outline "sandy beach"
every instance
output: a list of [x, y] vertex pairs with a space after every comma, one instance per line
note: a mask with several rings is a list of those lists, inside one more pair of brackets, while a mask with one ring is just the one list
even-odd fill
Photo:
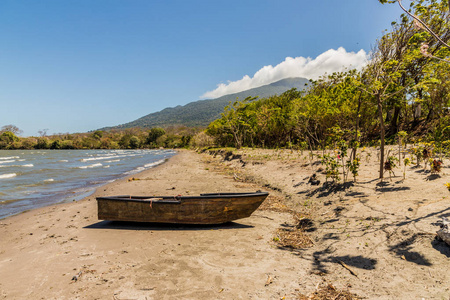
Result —
[[[405, 181], [399, 168], [398, 176], [381, 182], [377, 179], [376, 154], [364, 158], [358, 179], [345, 190], [332, 190], [308, 184], [309, 176], [316, 172], [321, 182], [326, 181], [319, 164], [309, 162], [306, 153], [287, 150], [247, 150], [235, 151], [236, 156], [225, 159], [223, 155], [199, 154], [192, 151], [181, 151], [164, 164], [133, 176], [135, 180], [123, 179], [102, 187], [92, 195], [80, 201], [56, 205], [26, 212], [0, 221], [0, 298], [5, 299], [299, 299], [302, 294], [308, 297], [325, 285], [331, 284], [338, 289], [369, 299], [450, 299], [449, 270], [450, 247], [435, 239], [439, 219], [450, 216], [450, 193], [444, 185], [448, 180], [449, 169], [445, 162], [441, 175], [431, 177], [420, 167], [408, 167]], [[98, 220], [95, 197], [111, 195], [194, 195], [207, 192], [246, 192], [260, 190], [271, 192], [269, 198], [251, 217], [216, 226], [190, 226], [124, 223]], [[312, 240], [312, 246], [302, 249], [290, 249], [277, 244], [277, 230], [296, 227], [293, 211], [311, 220], [305, 233]]]

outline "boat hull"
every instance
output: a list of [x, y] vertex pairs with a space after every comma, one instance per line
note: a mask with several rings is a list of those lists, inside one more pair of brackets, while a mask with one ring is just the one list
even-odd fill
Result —
[[98, 218], [102, 220], [144, 222], [185, 224], [220, 224], [248, 217], [261, 205], [268, 195], [268, 192], [256, 192], [254, 193], [226, 193], [202, 194], [199, 196], [152, 196], [148, 197], [138, 196], [127, 196], [97, 197], [98, 209]]

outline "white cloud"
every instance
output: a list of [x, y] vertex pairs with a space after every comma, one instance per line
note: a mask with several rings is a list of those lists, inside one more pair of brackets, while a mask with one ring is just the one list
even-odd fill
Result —
[[360, 69], [368, 63], [368, 55], [363, 49], [358, 52], [347, 52], [342, 46], [336, 50], [331, 49], [321, 54], [314, 59], [310, 58], [299, 57], [293, 58], [287, 56], [285, 60], [274, 67], [271, 65], [265, 66], [256, 72], [252, 77], [245, 75], [242, 79], [235, 81], [230, 81], [226, 84], [222, 83], [217, 85], [216, 89], [204, 93], [200, 98], [216, 98], [228, 94], [235, 93], [269, 84], [285, 78], [294, 77], [303, 77], [309, 79], [316, 79], [326, 73], [330, 74], [334, 72], [344, 71], [345, 68], [354, 69], [352, 68]]

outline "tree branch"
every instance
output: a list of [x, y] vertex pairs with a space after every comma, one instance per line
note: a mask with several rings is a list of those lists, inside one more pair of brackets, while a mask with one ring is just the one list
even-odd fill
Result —
[[[401, 9], [407, 13], [410, 16], [417, 21], [434, 37], [441, 43], [445, 46], [450, 49], [450, 46], [447, 44], [436, 34], [421, 20], [419, 18], [412, 14], [404, 8], [401, 2], [403, 0], [397, 0]], [[450, 0], [449, 2], [449, 8], [450, 6]]]

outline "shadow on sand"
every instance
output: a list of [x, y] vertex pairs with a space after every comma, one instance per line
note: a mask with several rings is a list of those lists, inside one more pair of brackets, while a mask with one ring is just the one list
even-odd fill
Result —
[[243, 229], [254, 228], [254, 226], [248, 225], [232, 222], [221, 224], [204, 225], [182, 224], [153, 223], [137, 222], [115, 221], [99, 221], [99, 222], [83, 227], [86, 229], [105, 229], [128, 230], [148, 230], [155, 231], [194, 230], [204, 230]]
[[449, 258], [450, 258], [450, 246], [448, 245], [443, 241], [437, 238], [435, 238], [431, 243], [431, 244], [433, 248]]

